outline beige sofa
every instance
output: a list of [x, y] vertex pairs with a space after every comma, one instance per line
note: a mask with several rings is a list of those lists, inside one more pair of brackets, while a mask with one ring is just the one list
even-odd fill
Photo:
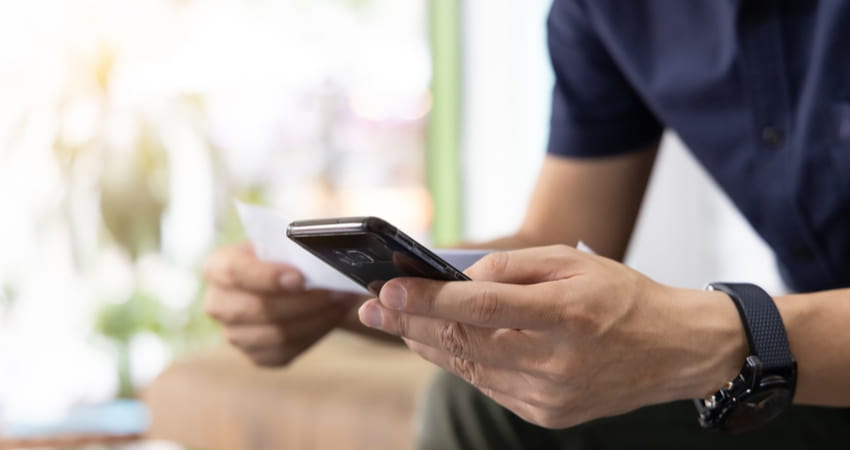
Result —
[[226, 346], [215, 352], [186, 359], [175, 363], [145, 389], [142, 397], [151, 410], [152, 424], [149, 436], [155, 439], [167, 439], [193, 448], [216, 449], [336, 449], [405, 449], [411, 447], [414, 434], [416, 407], [435, 368], [402, 347], [372, 342], [341, 332], [330, 336], [285, 369], [262, 369], [254, 366], [240, 354]]

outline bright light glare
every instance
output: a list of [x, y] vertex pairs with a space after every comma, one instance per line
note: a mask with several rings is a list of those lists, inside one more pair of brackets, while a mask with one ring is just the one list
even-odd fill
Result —
[[[340, 1], [134, 0], [31, 0], [0, 3], [0, 209], [4, 212], [0, 230], [0, 416], [55, 417], [71, 404], [108, 400], [117, 390], [116, 356], [93, 331], [95, 312], [105, 304], [121, 306], [135, 289], [154, 296], [167, 310], [183, 311], [196, 296], [200, 285], [197, 268], [216, 240], [216, 225], [235, 192], [261, 186], [276, 205], [289, 211], [328, 213], [327, 177], [358, 197], [342, 198], [348, 209], [368, 209], [384, 199], [405, 207], [399, 218], [410, 230], [424, 231], [430, 215], [421, 162], [423, 119], [432, 105], [427, 89], [431, 72], [424, 29], [424, 1], [372, 0], [357, 8]], [[160, 247], [134, 260], [118, 236], [107, 233], [104, 192], [126, 193], [108, 205], [127, 214], [162, 202]], [[155, 334], [140, 333], [130, 340], [132, 380], [148, 382], [166, 364], [171, 352]], [[394, 183], [405, 188], [391, 193]]]

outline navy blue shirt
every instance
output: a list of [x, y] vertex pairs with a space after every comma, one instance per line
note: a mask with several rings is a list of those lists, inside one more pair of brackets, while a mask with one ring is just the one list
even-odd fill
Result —
[[663, 128], [673, 128], [761, 236], [774, 250], [787, 283], [801, 292], [850, 286], [850, 0], [644, 0], [554, 0], [548, 23], [550, 53], [556, 79], [553, 97], [549, 153], [573, 157], [603, 157], [647, 147], [659, 138]]

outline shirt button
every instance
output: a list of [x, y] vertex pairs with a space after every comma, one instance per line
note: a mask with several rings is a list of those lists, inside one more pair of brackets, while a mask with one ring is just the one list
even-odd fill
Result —
[[771, 126], [766, 126], [762, 131], [762, 141], [769, 147], [773, 149], [778, 148], [783, 145], [784, 141], [784, 133], [779, 129], [775, 127]]

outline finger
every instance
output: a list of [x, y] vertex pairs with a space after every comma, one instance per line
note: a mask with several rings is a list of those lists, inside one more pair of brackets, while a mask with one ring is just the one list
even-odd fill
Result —
[[439, 349], [420, 343], [405, 339], [405, 342], [410, 349], [424, 359], [455, 374], [470, 384], [485, 392], [497, 392], [537, 408], [554, 410], [560, 408], [558, 388], [550, 382], [527, 373], [515, 370], [491, 366], [472, 361], [459, 358]]
[[531, 285], [522, 285], [472, 281], [452, 282], [437, 281], [420, 278], [399, 278], [386, 282], [379, 295], [380, 303], [387, 308], [414, 314], [440, 318], [488, 328], [541, 329], [547, 328], [557, 322], [559, 315], [558, 305], [548, 300], [565, 295], [561, 292], [557, 292], [547, 283]]
[[255, 365], [267, 368], [284, 366], [288, 364], [298, 353], [290, 349], [271, 349], [265, 351], [246, 354], [246, 355]]
[[334, 328], [339, 320], [329, 320], [327, 318], [316, 323], [312, 323], [309, 327], [309, 332], [301, 334], [301, 341], [294, 343], [268, 347], [260, 347], [255, 350], [245, 351], [249, 358], [257, 365], [270, 367], [287, 365], [293, 360], [314, 344]]
[[290, 346], [302, 348], [323, 335], [335, 326], [345, 315], [345, 311], [326, 311], [285, 323], [238, 325], [225, 329], [226, 338], [231, 344], [247, 352], [262, 352], [267, 350], [280, 349]]
[[206, 277], [210, 282], [229, 288], [264, 293], [299, 290], [303, 288], [304, 280], [303, 276], [298, 269], [290, 265], [264, 262], [257, 259], [252, 248], [241, 245], [222, 248], [213, 254], [206, 263], [204, 271]]
[[447, 320], [402, 313], [384, 308], [375, 300], [370, 300], [361, 307], [359, 312], [362, 322], [368, 326], [442, 350], [448, 354], [458, 358], [501, 367], [514, 368], [532, 366], [544, 357], [541, 353], [542, 347], [524, 332], [510, 329], [483, 328]]
[[290, 293], [284, 295], [270, 296], [264, 296], [245, 291], [224, 289], [211, 289], [208, 293], [205, 302], [205, 310], [207, 314], [225, 325], [250, 324], [258, 324], [291, 320], [310, 315], [327, 310], [335, 310], [344, 311], [351, 307], [343, 302], [334, 302], [330, 300], [331, 292], [323, 290], [314, 290]]
[[493, 281], [516, 284], [528, 284], [561, 279], [569, 275], [569, 270], [574, 270], [577, 263], [590, 256], [585, 253], [565, 245], [552, 245], [552, 246], [528, 248], [512, 251], [491, 253], [482, 258], [464, 272], [475, 281]]
[[286, 366], [303, 353], [303, 349], [292, 347], [286, 347], [284, 348], [271, 348], [245, 353], [245, 356], [251, 360], [255, 365], [269, 368]]

